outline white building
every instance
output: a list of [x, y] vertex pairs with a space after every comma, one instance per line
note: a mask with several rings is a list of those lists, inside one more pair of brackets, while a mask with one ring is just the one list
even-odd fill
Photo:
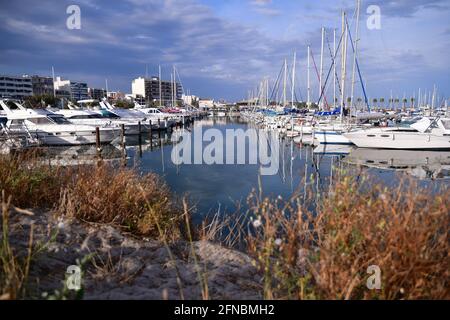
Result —
[[85, 100], [89, 98], [88, 92], [88, 88], [87, 83], [73, 81], [69, 80], [64, 80], [60, 78], [62, 77], [56, 77], [55, 81], [54, 82], [54, 87], [57, 92], [69, 92], [71, 98], [78, 101], [79, 100]]
[[0, 97], [18, 99], [22, 99], [27, 96], [31, 96], [33, 93], [32, 78], [26, 75], [18, 76], [0, 75]]
[[215, 105], [215, 103], [213, 99], [200, 99], [199, 102], [199, 107], [203, 109], [209, 109], [214, 107]]
[[136, 98], [138, 96], [140, 96], [145, 98], [145, 78], [140, 77], [138, 78], [133, 80], [132, 83], [132, 94], [133, 98]]
[[195, 101], [197, 101], [200, 99], [197, 96], [193, 95], [182, 95], [182, 99], [184, 103], [189, 105], [193, 105], [194, 100]]

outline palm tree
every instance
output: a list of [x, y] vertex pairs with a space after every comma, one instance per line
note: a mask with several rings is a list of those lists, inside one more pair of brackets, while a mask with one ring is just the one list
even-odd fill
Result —
[[406, 110], [406, 104], [408, 100], [405, 98], [402, 99], [403, 105], [403, 109]]
[[411, 103], [411, 107], [414, 107], [415, 99], [416, 98], [412, 97], [410, 99]]
[[395, 98], [394, 101], [396, 105], [396, 110], [398, 108], [400, 100], [398, 99], [400, 98]]
[[378, 100], [375, 98], [373, 98], [373, 104], [375, 108], [377, 105]]
[[384, 107], [385, 98], [380, 98], [381, 108], [385, 108]]

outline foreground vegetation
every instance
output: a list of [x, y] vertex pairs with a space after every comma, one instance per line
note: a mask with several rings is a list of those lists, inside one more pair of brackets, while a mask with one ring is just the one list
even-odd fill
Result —
[[[327, 197], [320, 201], [314, 213], [306, 209], [304, 204], [300, 203], [297, 196], [288, 201], [253, 198], [251, 211], [255, 218], [254, 229], [247, 238], [248, 250], [255, 260], [264, 277], [263, 289], [265, 298], [274, 299], [450, 299], [449, 280], [450, 260], [449, 256], [450, 192], [446, 187], [435, 195], [411, 181], [404, 181], [395, 190], [389, 189], [368, 179], [358, 182], [350, 176], [343, 176]], [[371, 286], [375, 269], [379, 271], [381, 285], [378, 289]]]
[[57, 214], [78, 219], [86, 222], [105, 223], [114, 225], [127, 232], [142, 236], [160, 237], [157, 224], [161, 227], [165, 234], [173, 238], [180, 237], [180, 224], [184, 222], [181, 206], [177, 204], [166, 184], [155, 174], [139, 175], [135, 170], [119, 166], [115, 166], [100, 162], [96, 165], [85, 165], [74, 167], [59, 167], [46, 165], [29, 155], [22, 155], [13, 157], [0, 157], [0, 190], [4, 191], [7, 196], [12, 196], [12, 203], [15, 207], [53, 209]]
[[[228, 245], [237, 243], [233, 239], [239, 239], [242, 250], [252, 257], [255, 265], [261, 274], [261, 293], [265, 299], [449, 299], [449, 261], [450, 191], [446, 187], [432, 194], [412, 181], [403, 181], [394, 191], [367, 178], [357, 180], [344, 172], [338, 174], [333, 189], [319, 199], [312, 192], [308, 197], [294, 195], [288, 200], [265, 198], [253, 193], [249, 198], [249, 208], [246, 213], [226, 223], [216, 220], [203, 223], [197, 232], [193, 231], [189, 218], [188, 204], [179, 205], [164, 182], [155, 174], [139, 175], [135, 170], [100, 163], [96, 165], [69, 168], [48, 166], [31, 160], [29, 156], [0, 157], [0, 184], [2, 208], [2, 239], [0, 243], [0, 297], [13, 299], [25, 296], [27, 278], [38, 248], [33, 242], [33, 228], [29, 232], [29, 244], [27, 252], [15, 252], [8, 242], [8, 225], [10, 208], [15, 208], [20, 215], [28, 212], [16, 208], [41, 208], [60, 216], [75, 218], [81, 221], [113, 225], [125, 232], [161, 240], [169, 252], [168, 240], [185, 239], [192, 244], [197, 238], [196, 233], [203, 239], [213, 239], [225, 234]], [[198, 269], [203, 298], [208, 298], [207, 270]], [[368, 288], [374, 268], [380, 271], [380, 288]], [[193, 253], [195, 264], [201, 264]]]

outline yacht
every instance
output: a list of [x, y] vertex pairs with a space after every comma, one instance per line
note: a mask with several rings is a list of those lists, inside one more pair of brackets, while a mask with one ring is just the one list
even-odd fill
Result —
[[[112, 128], [116, 130], [120, 130], [122, 124], [124, 125], [126, 134], [139, 134], [139, 126], [138, 121], [126, 119], [122, 119], [119, 115], [104, 109], [97, 110], [83, 109], [63, 109], [54, 112], [66, 118], [70, 122], [74, 124], [80, 125], [84, 125], [97, 126], [104, 128]], [[143, 123], [141, 126], [141, 132], [146, 128]]]
[[450, 150], [450, 118], [438, 118], [425, 117], [407, 127], [388, 127], [365, 129], [343, 133], [343, 136], [350, 140], [352, 143], [361, 148], [396, 149], [421, 150]]
[[[2, 110], [2, 118], [6, 117], [6, 123], [2, 125], [3, 129], [8, 136], [13, 137], [24, 136], [37, 142], [42, 145], [71, 145], [96, 144], [96, 129], [94, 126], [82, 125], [74, 125], [62, 116], [45, 109], [27, 109], [19, 103], [15, 101], [0, 100], [0, 106]], [[102, 128], [99, 129], [101, 143], [111, 143], [119, 134], [119, 130], [112, 128]]]
[[152, 122], [152, 124], [158, 124], [163, 128], [167, 128], [172, 126], [179, 122], [179, 117], [181, 114], [180, 115], [173, 113], [163, 112], [158, 108], [142, 108], [137, 110], [145, 114]]

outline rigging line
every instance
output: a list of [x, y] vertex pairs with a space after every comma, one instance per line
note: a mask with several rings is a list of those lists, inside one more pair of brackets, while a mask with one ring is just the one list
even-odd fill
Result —
[[[276, 81], [272, 90], [271, 97], [270, 95], [270, 100], [274, 100], [274, 98], [275, 90], [278, 89], [279, 85], [280, 78], [283, 70], [283, 65], [278, 75]], [[278, 101], [277, 102], [278, 104]]]
[[[357, 58], [354, 60], [356, 61], [356, 65], [360, 81], [364, 95], [365, 101], [367, 107], [369, 112], [370, 112], [370, 107], [369, 105], [367, 96], [361, 73], [359, 66], [359, 63]], [[352, 46], [353, 52], [355, 52], [355, 48], [354, 47], [352, 38], [350, 30], [348, 30], [349, 35]], [[348, 27], [348, 22], [346, 18], [347, 29]]]
[[[184, 87], [182, 83], [181, 78], [179, 74], [178, 70], [175, 65], [175, 69], [176, 75], [178, 78], [180, 84], [181, 90], [182, 88], [182, 93], [185, 94]], [[175, 81], [176, 83], [176, 80]]]
[[[333, 54], [330, 44], [328, 36], [328, 34], [326, 34], [326, 37], [327, 43], [330, 53], [332, 61], [331, 67], [329, 68], [333, 68], [335, 63], [335, 56]], [[337, 81], [338, 89], [339, 89], [339, 93], [342, 94], [342, 90], [339, 81]], [[334, 74], [336, 78], [337, 79], [339, 78], [337, 72], [337, 70]], [[335, 103], [335, 102], [336, 101], [332, 102]]]
[[[331, 71], [333, 68], [335, 61], [334, 57], [333, 60], [333, 61], [332, 65], [331, 65], [326, 78], [325, 84], [328, 82]], [[340, 46], [341, 45], [344, 34], [344, 31], [341, 35], [338, 45], [336, 49], [335, 56], [339, 50]], [[323, 88], [321, 88], [322, 91], [318, 101], [318, 105], [319, 104], [323, 96], [326, 101], [326, 96], [324, 96]], [[314, 59], [313, 57], [313, 61], [315, 65]], [[342, 94], [342, 91], [341, 92]], [[345, 105], [345, 102], [344, 103]]]
[[[315, 62], [314, 55], [312, 52], [312, 48], [311, 50], [310, 48], [312, 60], [313, 62], [317, 77], [318, 77], [318, 81], [320, 78], [320, 76]], [[326, 107], [329, 108], [328, 103], [326, 97], [324, 97], [326, 103]], [[321, 96], [322, 98], [323, 92], [323, 88], [321, 88], [322, 93], [321, 94], [320, 98], [319, 99], [319, 103], [320, 101]]]
[[[292, 74], [292, 70], [291, 68], [290, 70], [288, 66], [288, 73], [290, 75], [288, 75], [291, 86], [292, 86], [293, 81]], [[297, 91], [294, 87], [294, 97], [295, 101], [299, 101], [297, 96], [297, 92], [295, 91]], [[300, 97], [303, 101], [303, 99], [300, 87], [299, 87], [298, 91], [300, 92]], [[297, 81], [297, 76], [295, 78]]]

